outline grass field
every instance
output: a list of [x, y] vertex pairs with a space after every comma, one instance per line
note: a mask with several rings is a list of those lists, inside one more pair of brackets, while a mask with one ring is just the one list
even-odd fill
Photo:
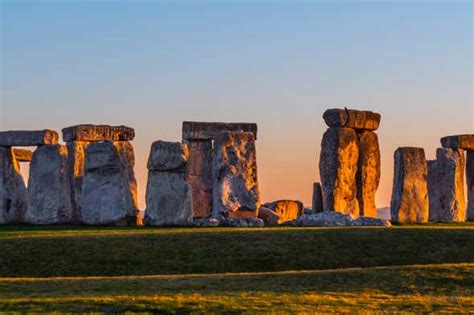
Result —
[[348, 312], [381, 311], [474, 313], [474, 224], [458, 225], [398, 226], [391, 228], [283, 228], [240, 229], [226, 228], [199, 229], [103, 228], [51, 227], [0, 227], [0, 311], [41, 312], [49, 311], [78, 312], [104, 311], [181, 312], [214, 312], [218, 313], [265, 312]]

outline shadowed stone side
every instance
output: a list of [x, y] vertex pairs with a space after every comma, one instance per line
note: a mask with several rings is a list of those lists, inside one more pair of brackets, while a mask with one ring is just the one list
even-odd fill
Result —
[[212, 122], [202, 122], [184, 121], [182, 127], [182, 134], [183, 140], [214, 140], [219, 132], [224, 131], [235, 131], [250, 132], [254, 134], [255, 141], [257, 138], [257, 124], [253, 123], [234, 123]]
[[27, 192], [24, 180], [21, 174], [20, 167], [14, 155], [12, 147], [0, 147], [0, 224], [16, 224], [23, 223], [27, 208]]
[[71, 199], [72, 215], [72, 222], [76, 223], [80, 223], [81, 219], [81, 201], [80, 201], [82, 189], [82, 185], [85, 168], [84, 169], [85, 161], [85, 153], [90, 142], [80, 141], [74, 141], [72, 142], [68, 142], [66, 145], [68, 152], [67, 173], [70, 186]]
[[441, 141], [442, 147], [446, 148], [450, 148], [468, 150], [474, 150], [474, 134], [466, 134], [464, 135], [459, 135], [443, 137], [440, 141]]
[[136, 181], [133, 174], [133, 149], [130, 143], [122, 142], [94, 142], [87, 147], [86, 154], [85, 171], [83, 179], [81, 198], [81, 222], [86, 224], [105, 225], [115, 225], [136, 224], [137, 220], [136, 195]]
[[230, 132], [227, 131], [218, 133], [215, 142], [215, 157], [213, 161], [213, 175], [214, 179], [213, 202], [213, 217], [256, 218], [258, 210], [260, 206], [260, 195], [258, 187], [257, 172], [255, 141], [254, 134], [250, 132]]
[[100, 141], [133, 141], [135, 134], [134, 129], [129, 127], [123, 126], [95, 125], [90, 124], [86, 124], [82, 125], [78, 125], [69, 127], [62, 129], [63, 137], [64, 142], [81, 141], [87, 141], [91, 142]]
[[28, 209], [26, 215], [25, 222], [32, 224], [49, 224], [70, 223], [72, 218], [72, 212], [70, 196], [70, 187], [67, 174], [67, 150], [65, 146], [57, 144], [40, 146], [34, 151], [30, 169], [28, 185]]
[[356, 183], [356, 177], [359, 154], [358, 145], [358, 139], [354, 130], [347, 128], [328, 128], [323, 136], [319, 167], [320, 171], [324, 210], [327, 211], [335, 211], [357, 216], [359, 215], [359, 204], [357, 200]]
[[430, 206], [430, 220], [442, 222], [464, 222], [466, 218], [466, 208], [464, 188], [464, 170], [465, 160], [463, 151], [459, 149], [438, 148], [436, 153], [437, 157], [436, 163], [430, 162], [429, 165], [428, 177]]
[[56, 144], [58, 141], [58, 135], [56, 131], [45, 129], [47, 130], [23, 131], [6, 131], [0, 132], [0, 146], [4, 146], [8, 147], [15, 146], [36, 146], [52, 144]]
[[361, 216], [372, 217], [377, 217], [377, 210], [375, 202], [375, 195], [379, 185], [381, 172], [380, 165], [380, 153], [377, 133], [368, 131], [358, 134], [359, 144], [359, 151], [358, 170], [356, 178], [357, 184], [357, 198], [359, 203], [360, 213]]
[[369, 130], [374, 130], [378, 129], [380, 122], [381, 118], [380, 114], [369, 111], [364, 111], [349, 109], [329, 109], [324, 112], [323, 117], [326, 123], [329, 127], [338, 128], [350, 128], [354, 129], [358, 131]]
[[427, 165], [423, 148], [405, 147], [399, 147], [394, 154], [394, 178], [391, 203], [391, 217], [393, 222], [408, 223], [424, 223], [428, 221], [429, 211], [427, 183]]
[[187, 143], [189, 150], [189, 157], [186, 169], [186, 180], [192, 186], [193, 216], [195, 218], [204, 218], [211, 215], [213, 203], [213, 181], [212, 166], [213, 154], [212, 141], [188, 140]]
[[324, 210], [322, 192], [322, 188], [320, 183], [313, 183], [313, 188], [312, 207], [312, 213], [316, 213], [323, 212]]
[[191, 225], [193, 221], [192, 198], [192, 193], [191, 186], [186, 182], [185, 177], [186, 165], [189, 155], [188, 145], [176, 142], [155, 141], [151, 147], [148, 165], [149, 170], [146, 194], [146, 201], [147, 207], [145, 213], [145, 222], [147, 225], [162, 226], [176, 226]]
[[466, 160], [466, 170], [467, 192], [468, 200], [467, 205], [467, 220], [474, 221], [474, 150], [469, 150], [467, 151]]

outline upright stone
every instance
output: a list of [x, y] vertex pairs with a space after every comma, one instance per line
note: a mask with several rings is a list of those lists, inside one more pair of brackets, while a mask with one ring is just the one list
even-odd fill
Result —
[[316, 213], [323, 212], [324, 210], [322, 193], [322, 189], [321, 185], [318, 181], [317, 183], [313, 183], [313, 188], [312, 207], [312, 213]]
[[145, 214], [145, 224], [157, 226], [177, 226], [190, 225], [193, 219], [192, 200], [192, 191], [190, 186], [185, 179], [186, 164], [188, 160], [189, 154], [187, 145], [177, 142], [172, 142], [156, 141], [152, 145], [148, 162], [148, 178], [146, 194], [146, 202], [147, 206]]
[[82, 141], [73, 141], [66, 144], [68, 152], [68, 163], [67, 169], [68, 179], [70, 186], [71, 199], [72, 215], [72, 222], [77, 223], [81, 223], [81, 201], [80, 201], [82, 189], [82, 185], [85, 168], [85, 153], [88, 146], [90, 142]]
[[65, 146], [57, 144], [53, 145], [46, 145], [38, 147], [34, 152], [30, 167], [30, 172], [28, 184], [28, 209], [26, 215], [25, 222], [32, 224], [51, 224], [70, 223], [72, 218], [72, 212], [70, 196], [70, 188], [67, 175], [67, 150]]
[[136, 181], [133, 174], [133, 149], [130, 143], [122, 142], [94, 142], [87, 147], [86, 154], [85, 170], [82, 184], [81, 203], [81, 222], [86, 224], [101, 225], [115, 225], [136, 224], [138, 211], [136, 205]]
[[213, 160], [214, 189], [213, 194], [213, 216], [217, 217], [244, 218], [256, 218], [258, 210], [260, 206], [260, 195], [258, 187], [255, 139], [253, 132], [235, 132], [225, 131], [218, 133], [215, 142], [215, 156]]
[[327, 109], [323, 115], [323, 118], [329, 127], [338, 128], [351, 128], [360, 131], [368, 130], [371, 131], [378, 129], [380, 122], [381, 118], [380, 114], [369, 111], [363, 111], [348, 109]]
[[8, 147], [0, 147], [0, 224], [16, 224], [23, 223], [27, 208], [27, 192], [23, 178], [20, 171], [20, 166], [16, 159], [12, 148]]
[[56, 144], [58, 140], [58, 134], [54, 130], [47, 130], [21, 131], [6, 131], [0, 132], [0, 146], [4, 146], [8, 147], [15, 146], [36, 146], [52, 144]]
[[467, 152], [466, 163], [466, 170], [467, 192], [468, 200], [467, 205], [467, 220], [472, 221], [474, 221], [474, 150], [468, 150]]
[[327, 211], [335, 211], [357, 216], [359, 215], [359, 204], [357, 200], [356, 177], [359, 155], [357, 135], [353, 129], [347, 128], [328, 128], [323, 136], [319, 167], [320, 171], [324, 210]]
[[186, 142], [189, 148], [189, 157], [186, 169], [186, 179], [192, 188], [193, 218], [204, 218], [210, 216], [212, 211], [213, 195], [213, 185], [212, 164], [213, 154], [212, 141], [208, 140], [188, 140]]
[[424, 223], [428, 221], [429, 211], [427, 184], [427, 165], [423, 148], [405, 147], [399, 147], [394, 154], [394, 178], [391, 205], [391, 217], [393, 222], [410, 223]]
[[429, 167], [429, 178], [428, 176], [430, 207], [430, 220], [444, 222], [464, 222], [466, 219], [466, 208], [464, 186], [464, 170], [465, 160], [463, 151], [459, 149], [441, 148], [437, 148], [437, 159], [435, 163], [430, 162]]
[[377, 217], [377, 210], [375, 202], [375, 196], [380, 180], [381, 169], [380, 168], [380, 152], [379, 148], [378, 137], [375, 132], [368, 131], [358, 134], [359, 146], [358, 170], [356, 179], [357, 183], [357, 197], [359, 204], [360, 216]]

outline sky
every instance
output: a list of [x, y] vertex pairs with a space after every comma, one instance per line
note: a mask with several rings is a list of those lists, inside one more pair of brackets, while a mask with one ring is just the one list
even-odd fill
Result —
[[425, 148], [427, 158], [433, 159], [441, 136], [474, 132], [473, 2], [469, 1], [301, 1], [62, 1], [0, 1], [1, 50], [0, 61], [0, 130], [29, 129], [53, 129], [58, 131], [67, 126], [84, 123], [126, 125], [135, 128], [136, 136], [133, 142], [136, 158], [135, 170], [139, 185], [140, 208], [145, 208], [146, 166], [151, 143], [157, 140], [180, 141], [182, 120], [240, 122], [258, 123], [257, 158], [262, 202], [283, 199], [299, 199], [311, 207], [312, 183], [320, 180], [318, 168], [321, 138], [326, 128], [322, 115], [327, 108], [345, 107], [379, 112], [383, 117], [378, 131], [382, 162], [382, 177], [376, 200], [378, 208], [389, 205], [393, 178], [393, 153], [398, 146], [416, 146]]

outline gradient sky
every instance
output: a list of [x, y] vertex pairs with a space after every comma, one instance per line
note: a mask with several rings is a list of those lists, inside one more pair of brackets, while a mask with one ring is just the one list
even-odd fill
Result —
[[176, 141], [181, 139], [182, 120], [257, 122], [259, 127], [257, 147], [260, 187], [263, 202], [283, 198], [300, 199], [310, 207], [313, 181], [319, 181], [318, 165], [321, 139], [326, 127], [321, 117], [326, 108], [343, 107], [374, 110], [383, 114], [378, 132], [382, 155], [382, 177], [376, 203], [380, 208], [389, 204], [392, 184], [393, 152], [399, 146], [424, 146], [428, 158], [433, 158], [441, 136], [460, 133], [472, 133], [474, 129], [473, 90], [473, 5], [472, 1], [332, 2], [234, 1], [230, 2], [86, 1], [0, 1], [1, 17], [1, 83], [0, 130], [48, 128], [58, 130], [66, 126], [83, 123], [124, 124], [135, 128], [136, 172], [140, 188], [140, 206], [144, 209], [144, 190], [146, 183], [146, 162], [151, 143], [158, 139]]

